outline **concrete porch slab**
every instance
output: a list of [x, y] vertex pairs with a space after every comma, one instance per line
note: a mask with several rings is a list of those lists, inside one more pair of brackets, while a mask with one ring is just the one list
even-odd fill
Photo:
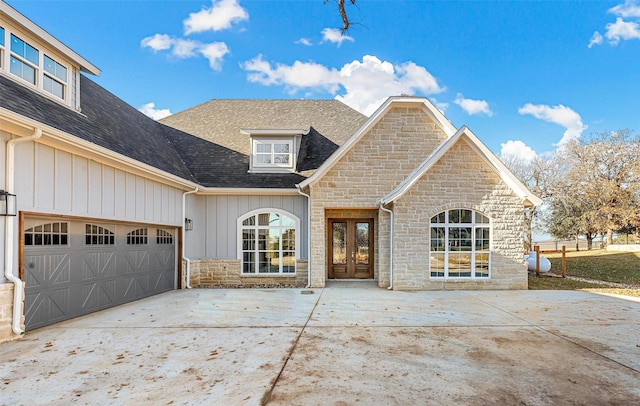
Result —
[[0, 405], [44, 404], [162, 404], [185, 405], [210, 404], [256, 405], [265, 404], [528, 404], [636, 404], [640, 403], [640, 303], [583, 292], [567, 291], [397, 292], [362, 286], [347, 289], [343, 286], [320, 289], [196, 289], [170, 292], [30, 332], [21, 340], [0, 344]]

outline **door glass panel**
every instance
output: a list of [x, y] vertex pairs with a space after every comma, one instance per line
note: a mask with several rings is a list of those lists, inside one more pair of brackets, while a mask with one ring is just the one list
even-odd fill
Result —
[[356, 242], [355, 263], [358, 265], [369, 265], [369, 222], [365, 223], [356, 223]]
[[333, 253], [333, 264], [344, 265], [346, 264], [346, 239], [347, 223], [336, 223], [338, 222], [332, 224]]

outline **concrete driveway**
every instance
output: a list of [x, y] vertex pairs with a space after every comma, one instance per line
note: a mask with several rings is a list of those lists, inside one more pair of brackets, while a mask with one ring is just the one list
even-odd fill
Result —
[[195, 405], [316, 405], [499, 404], [524, 405], [571, 404], [640, 404], [640, 302], [575, 291], [396, 292], [348, 283], [320, 289], [183, 290], [170, 292], [28, 333], [22, 340], [0, 344], [0, 405], [42, 404]]

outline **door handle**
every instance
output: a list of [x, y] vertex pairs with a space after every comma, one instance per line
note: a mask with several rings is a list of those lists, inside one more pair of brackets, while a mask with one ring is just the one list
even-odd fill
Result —
[[355, 263], [355, 252], [352, 251], [351, 255], [353, 263], [354, 261]]

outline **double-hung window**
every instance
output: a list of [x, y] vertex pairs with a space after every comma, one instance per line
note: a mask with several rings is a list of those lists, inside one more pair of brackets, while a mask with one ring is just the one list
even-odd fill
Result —
[[0, 69], [3, 69], [4, 58], [5, 38], [5, 30], [1, 25], [0, 28]]
[[37, 80], [39, 61], [39, 51], [34, 47], [20, 38], [13, 34], [11, 34], [11, 43], [10, 72], [16, 76], [34, 85], [37, 85]]
[[292, 214], [275, 209], [252, 212], [238, 219], [239, 227], [239, 251], [242, 261], [242, 274], [295, 274], [296, 266], [297, 239], [299, 223], [299, 219]]
[[43, 89], [48, 92], [64, 100], [65, 98], [65, 90], [67, 82], [67, 68], [50, 57], [45, 54], [44, 59]]
[[466, 209], [454, 209], [439, 213], [431, 218], [430, 225], [430, 278], [464, 278], [481, 279], [490, 277], [490, 252], [491, 230], [489, 218], [481, 213]]

